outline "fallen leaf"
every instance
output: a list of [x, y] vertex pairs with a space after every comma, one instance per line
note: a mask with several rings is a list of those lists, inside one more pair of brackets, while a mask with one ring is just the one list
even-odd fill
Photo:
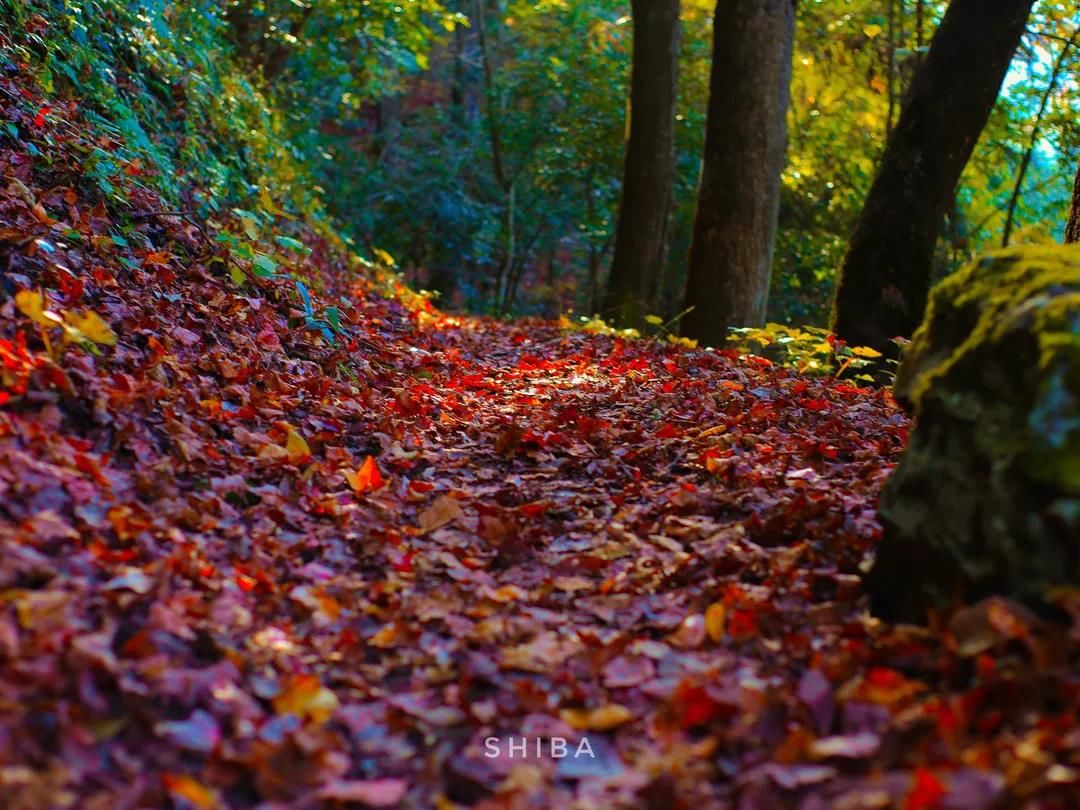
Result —
[[166, 790], [174, 799], [178, 799], [205, 810], [222, 807], [221, 802], [216, 792], [207, 787], [189, 775], [165, 773], [162, 777], [163, 784]]
[[101, 586], [103, 590], [129, 590], [141, 594], [146, 594], [154, 587], [154, 581], [139, 568], [128, 568], [125, 573], [110, 580]]
[[876, 754], [881, 745], [881, 738], [873, 732], [861, 732], [851, 735], [826, 737], [815, 740], [810, 744], [809, 753], [816, 759], [840, 758], [845, 759], [867, 759]]
[[25, 315], [37, 324], [47, 327], [57, 326], [62, 320], [60, 316], [46, 309], [44, 296], [42, 292], [34, 290], [23, 290], [16, 293], [15, 298], [16, 307]]
[[182, 748], [203, 753], [211, 753], [221, 740], [221, 730], [215, 718], [204, 710], [198, 709], [187, 720], [158, 723], [154, 729], [157, 735], [163, 737], [169, 742]]
[[357, 802], [366, 806], [379, 808], [395, 806], [402, 802], [408, 792], [408, 785], [404, 780], [391, 778], [368, 780], [335, 780], [321, 787], [315, 796], [322, 801]]
[[289, 462], [300, 463], [311, 457], [311, 451], [309, 446], [303, 436], [293, 429], [289, 428], [287, 433], [287, 437], [284, 449]]
[[347, 470], [344, 474], [348, 482], [356, 494], [363, 494], [380, 488], [384, 483], [379, 470], [373, 457], [368, 456], [356, 471]]
[[430, 532], [463, 518], [464, 514], [457, 500], [447, 495], [440, 495], [430, 507], [419, 514], [418, 520], [421, 531]]
[[711, 640], [718, 643], [723, 641], [725, 635], [726, 619], [726, 607], [721, 600], [710, 605], [706, 610], [704, 619], [706, 632]]
[[274, 709], [279, 714], [292, 714], [319, 724], [326, 722], [339, 705], [336, 695], [322, 684], [316, 676], [308, 674], [293, 675], [273, 700]]
[[109, 325], [95, 312], [87, 310], [79, 313], [69, 313], [64, 317], [68, 323], [89, 340], [101, 345], [114, 346], [119, 338]]
[[578, 730], [587, 731], [608, 731], [631, 721], [634, 717], [633, 713], [623, 705], [617, 704], [607, 704], [590, 709], [567, 708], [560, 711], [560, 718], [568, 725]]

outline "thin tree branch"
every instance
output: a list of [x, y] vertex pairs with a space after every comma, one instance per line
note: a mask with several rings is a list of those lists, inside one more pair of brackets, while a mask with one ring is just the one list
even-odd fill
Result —
[[1041, 125], [1049, 102], [1064, 66], [1067, 55], [1080, 33], [1080, 28], [1076, 28], [1063, 46], [1054, 65], [1045, 90], [1043, 94], [1027, 148], [1022, 158], [1007, 208], [1007, 213], [1002, 240], [1002, 247], [1008, 246], [1015, 219], [1016, 211], [1024, 180], [1040, 136]]

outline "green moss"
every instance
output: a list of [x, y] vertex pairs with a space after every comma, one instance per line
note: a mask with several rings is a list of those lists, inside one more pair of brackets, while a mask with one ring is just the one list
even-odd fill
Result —
[[[913, 405], [916, 416], [930, 403], [980, 425], [979, 442], [990, 456], [1004, 452], [1020, 456], [1034, 478], [1062, 484], [1068, 491], [1080, 493], [1080, 396], [1080, 248], [1058, 246], [1027, 246], [990, 253], [940, 283], [931, 294], [926, 320], [915, 335], [899, 371], [896, 384], [897, 395]], [[1000, 367], [1003, 380], [993, 380], [994, 367]], [[985, 397], [987, 387], [999, 396]]]
[[[886, 531], [870, 586], [876, 605], [914, 619], [929, 605], [1003, 592], [1036, 603], [1049, 584], [1080, 584], [1080, 444], [1080, 247], [1029, 246], [996, 252], [976, 260], [938, 285], [931, 294], [927, 316], [901, 361], [895, 394], [914, 409], [915, 423], [907, 452], [882, 494], [879, 514]], [[919, 563], [920, 577], [916, 583], [897, 584], [895, 569], [913, 561]]]
[[[1038, 245], [1007, 249], [991, 253], [971, 263], [939, 284], [931, 293], [925, 320], [914, 336], [897, 377], [896, 392], [918, 409], [919, 402], [936, 381], [945, 379], [968, 355], [1016, 328], [1017, 320], [1024, 319], [1039, 334], [1043, 349], [1040, 365], [1048, 368], [1063, 345], [1076, 351], [1080, 337], [1076, 324], [1080, 315], [1080, 248]], [[947, 333], [965, 328], [968, 334], [957, 346]]]

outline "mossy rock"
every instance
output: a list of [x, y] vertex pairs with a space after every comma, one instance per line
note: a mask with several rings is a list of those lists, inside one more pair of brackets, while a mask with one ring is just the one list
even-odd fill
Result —
[[897, 398], [915, 413], [908, 449], [882, 494], [878, 511], [885, 531], [867, 585], [875, 614], [892, 620], [923, 621], [930, 610], [995, 594], [1010, 595], [1039, 608], [1052, 586], [1080, 584], [1080, 247], [1030, 246], [996, 252], [980, 258], [943, 281], [932, 291], [926, 317], [903, 357], [894, 387]]

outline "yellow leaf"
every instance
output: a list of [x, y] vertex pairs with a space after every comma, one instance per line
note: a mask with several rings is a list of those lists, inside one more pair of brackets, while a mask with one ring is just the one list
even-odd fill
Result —
[[658, 326], [662, 326], [664, 322], [662, 318], [656, 315], [645, 315], [645, 321], [650, 324]]
[[561, 719], [575, 729], [585, 731], [607, 731], [617, 727], [633, 719], [633, 713], [627, 708], [619, 704], [608, 704], [591, 709], [563, 709], [560, 713]]
[[697, 340], [686, 337], [669, 334], [667, 337], [668, 342], [677, 345], [679, 345], [692, 350], [698, 348], [699, 344]]
[[882, 353], [868, 347], [859, 346], [851, 349], [852, 354], [859, 357], [866, 358], [878, 358], [882, 357]]
[[45, 327], [56, 326], [61, 321], [60, 317], [54, 313], [45, 309], [45, 299], [42, 292], [34, 290], [23, 290], [15, 294], [16, 307], [25, 315], [35, 322]]
[[706, 609], [705, 616], [705, 628], [709, 638], [716, 642], [721, 642], [724, 638], [726, 622], [726, 609], [723, 602], [715, 602]]
[[376, 247], [373, 252], [380, 263], [387, 267], [395, 267], [396, 263], [394, 257], [386, 251]]
[[311, 456], [311, 452], [309, 446], [303, 436], [290, 427], [285, 446], [285, 451], [288, 457], [291, 462], [297, 463]]
[[283, 689], [273, 700], [274, 709], [279, 714], [293, 714], [304, 719], [310, 719], [316, 723], [325, 723], [338, 707], [339, 701], [334, 693], [321, 684], [317, 677], [306, 674], [294, 675]]
[[118, 339], [116, 334], [109, 325], [95, 312], [88, 310], [78, 313], [67, 313], [66, 318], [67, 322], [85, 337], [95, 343], [110, 346], [115, 345]]
[[863, 28], [865, 35], [870, 38], [874, 38], [880, 35], [883, 30], [882, 26], [877, 24], [869, 24]]

